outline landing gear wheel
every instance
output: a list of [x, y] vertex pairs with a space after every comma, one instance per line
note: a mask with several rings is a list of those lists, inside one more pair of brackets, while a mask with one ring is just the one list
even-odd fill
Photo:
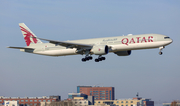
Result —
[[159, 52], [159, 55], [162, 55], [163, 53], [164, 52]]
[[89, 58], [89, 57], [85, 57], [85, 58], [88, 62]]
[[84, 58], [82, 58], [82, 62], [85, 62], [87, 60]]
[[99, 59], [95, 59], [95, 62], [99, 62]]
[[93, 59], [93, 57], [91, 56], [85, 56], [85, 58], [82, 58], [82, 62], [88, 61]]
[[90, 59], [88, 60], [92, 60], [92, 56], [87, 57]]
[[102, 61], [103, 60], [107, 59], [105, 57], [101, 57]]
[[102, 58], [98, 58], [99, 61], [102, 61]]

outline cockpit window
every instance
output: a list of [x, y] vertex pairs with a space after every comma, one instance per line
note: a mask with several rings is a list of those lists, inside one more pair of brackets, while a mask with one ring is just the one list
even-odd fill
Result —
[[164, 39], [170, 39], [170, 37], [164, 37]]

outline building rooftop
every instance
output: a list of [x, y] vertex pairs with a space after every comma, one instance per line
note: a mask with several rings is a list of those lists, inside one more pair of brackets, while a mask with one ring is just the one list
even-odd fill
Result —
[[68, 93], [68, 95], [81, 95], [83, 93]]
[[[122, 101], [127, 100], [150, 100], [152, 99], [144, 98], [121, 98], [123, 99], [111, 100], [104, 100], [107, 101], [115, 101], [124, 100]], [[100, 101], [102, 100], [98, 100], [96, 101]], [[103, 99], [102, 101], [104, 101]]]
[[97, 86], [93, 85], [95, 86], [76, 86], [79, 87], [106, 87], [104, 86]]
[[93, 87], [91, 86], [76, 86], [79, 87]]
[[56, 99], [56, 97], [50, 97], [52, 96], [46, 97], [48, 96], [38, 97], [8, 97], [0, 96], [0, 99]]

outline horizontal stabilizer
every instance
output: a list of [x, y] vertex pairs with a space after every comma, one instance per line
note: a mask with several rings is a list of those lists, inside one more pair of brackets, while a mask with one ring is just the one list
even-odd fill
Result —
[[33, 50], [34, 50], [34, 48], [30, 48], [22, 47], [10, 47], [12, 46], [6, 48], [20, 49]]

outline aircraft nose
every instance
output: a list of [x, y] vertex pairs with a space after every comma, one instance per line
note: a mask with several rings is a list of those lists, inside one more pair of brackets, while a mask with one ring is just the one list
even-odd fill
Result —
[[172, 41], [174, 40], [170, 39], [170, 43], [174, 42]]

